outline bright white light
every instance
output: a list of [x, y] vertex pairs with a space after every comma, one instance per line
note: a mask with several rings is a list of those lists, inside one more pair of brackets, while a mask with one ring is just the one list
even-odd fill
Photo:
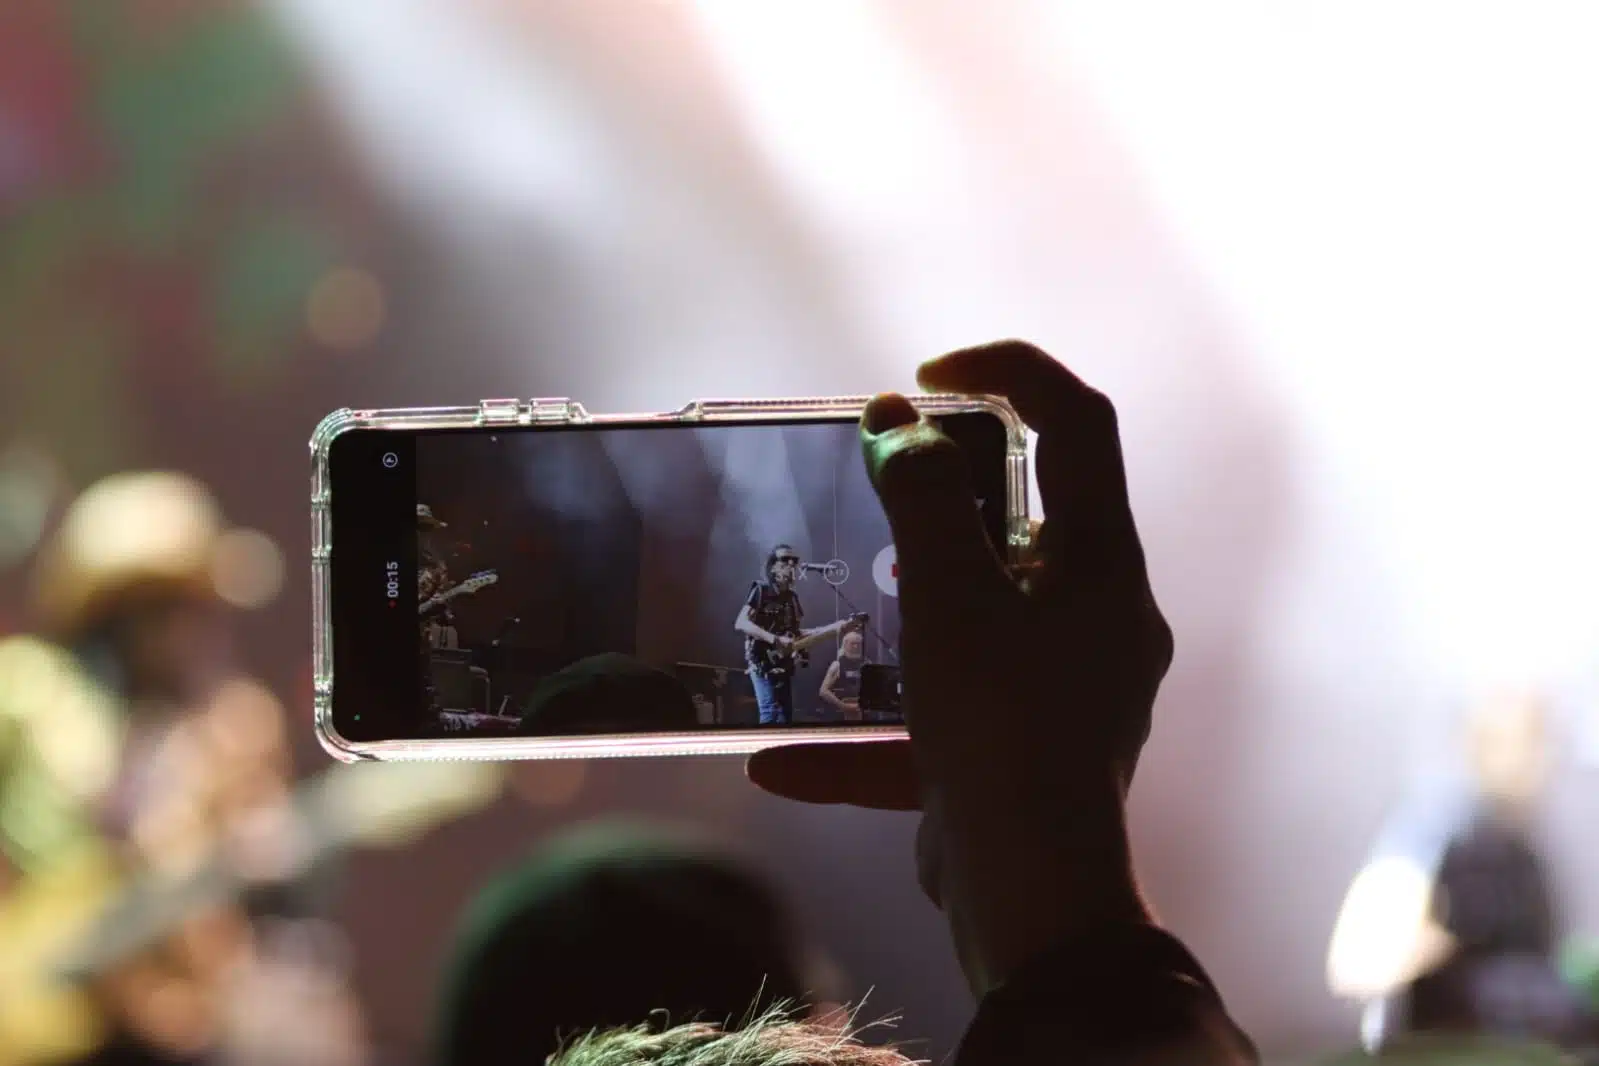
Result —
[[272, 7], [313, 63], [314, 72], [385, 180], [426, 208], [447, 213], [465, 201], [479, 210], [555, 226], [565, 217], [591, 225], [603, 217], [605, 159], [584, 101], [544, 58], [532, 55], [502, 29], [440, 0], [351, 0], [334, 4], [318, 0], [273, 0]]
[[752, 0], [693, 0], [702, 32], [746, 113], [748, 133], [769, 156], [779, 180], [789, 184], [803, 208], [822, 216], [820, 220], [867, 240], [893, 233], [904, 239], [948, 202], [947, 191], [963, 172], [961, 148], [933, 91], [934, 84], [913, 66], [903, 45], [895, 41], [871, 5], [854, 0], [820, 0], [802, 5]]
[[[1018, 280], [1014, 230], [1007, 232], [1005, 216], [1014, 222], [1017, 206], [1006, 199], [1005, 183], [995, 186], [996, 161], [984, 154], [996, 138], [994, 129], [974, 129], [970, 115], [960, 113], [959, 82], [903, 32], [915, 5], [826, 0], [801, 5], [758, 0], [692, 0], [698, 31], [743, 119], [743, 134], [761, 151], [793, 212], [828, 256], [837, 300], [848, 307], [860, 350], [875, 352], [901, 373], [941, 350], [1027, 329], [1031, 313], [1048, 312], [1059, 294], [1058, 279], [1049, 279], [1050, 295], [1035, 299], [1041, 271]], [[1035, 235], [1040, 227], [1024, 222], [1021, 231]]]
[[1599, 9], [1590, 4], [1132, 4], [1068, 5], [1056, 17], [1064, 64], [1091, 85], [1177, 231], [1245, 329], [1300, 429], [1327, 461], [1387, 558], [1415, 655], [1461, 690], [1525, 681], [1555, 683], [1599, 659], [1599, 421], [1591, 414], [1599, 383], [1599, 146], [1591, 103], [1599, 97]]
[[1430, 876], [1411, 860], [1389, 857], [1376, 860], [1358, 874], [1341, 909], [1331, 943], [1327, 966], [1329, 987], [1338, 995], [1360, 999], [1387, 995], [1437, 962], [1449, 949], [1449, 937], [1429, 920], [1433, 896]]

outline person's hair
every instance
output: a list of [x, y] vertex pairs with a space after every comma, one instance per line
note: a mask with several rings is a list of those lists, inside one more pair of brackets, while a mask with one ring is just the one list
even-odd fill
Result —
[[594, 1030], [653, 1021], [656, 1030], [693, 1019], [736, 1025], [741, 1019], [758, 1018], [774, 1003], [804, 1001], [808, 992], [803, 945], [774, 889], [744, 865], [691, 834], [643, 824], [603, 823], [564, 833], [484, 888], [462, 919], [437, 1014], [433, 1066], [539, 1066], [563, 1039]]
[[728, 1031], [707, 1023], [691, 1023], [660, 1031], [645, 1025], [591, 1032], [573, 1041], [549, 1059], [548, 1066], [912, 1066], [914, 1062], [893, 1046], [869, 1046], [859, 1042], [856, 1031], [794, 1020], [781, 1007], [769, 1010], [739, 1030]]
[[542, 681], [535, 689], [522, 716], [521, 732], [528, 735], [572, 735], [692, 730], [698, 727], [698, 714], [689, 691], [675, 676], [620, 653], [603, 653], [578, 660]]

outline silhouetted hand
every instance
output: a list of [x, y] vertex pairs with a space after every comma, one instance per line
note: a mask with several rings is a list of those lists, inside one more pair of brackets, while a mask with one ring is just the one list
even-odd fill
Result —
[[947, 354], [922, 366], [918, 383], [930, 391], [1003, 396], [1040, 436], [1035, 464], [1047, 519], [1037, 528], [1025, 573], [1009, 573], [986, 537], [962, 453], [901, 396], [878, 396], [864, 413], [862, 435], [868, 469], [891, 524], [899, 568], [903, 693], [910, 743], [814, 744], [772, 748], [750, 758], [749, 776], [767, 791], [801, 801], [923, 811], [917, 859], [922, 888], [947, 912], [967, 976], [980, 995], [1029, 955], [1092, 923], [1149, 920], [1132, 882], [1123, 803], [1149, 729], [1154, 698], [1171, 660], [1172, 636], [1153, 599], [1128, 498], [1114, 409], [1108, 400], [1037, 348], [1016, 341]]

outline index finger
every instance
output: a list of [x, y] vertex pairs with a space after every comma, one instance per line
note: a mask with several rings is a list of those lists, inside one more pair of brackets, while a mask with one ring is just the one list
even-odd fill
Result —
[[1144, 561], [1131, 512], [1116, 413], [1109, 399], [1048, 354], [1026, 342], [1011, 340], [951, 352], [921, 365], [917, 383], [932, 391], [995, 395], [1005, 398], [1029, 426], [1037, 431], [1036, 474], [1046, 516], [1036, 547], [1040, 562], [1050, 564], [1068, 556], [1100, 564], [1111, 561], [1143, 571]]

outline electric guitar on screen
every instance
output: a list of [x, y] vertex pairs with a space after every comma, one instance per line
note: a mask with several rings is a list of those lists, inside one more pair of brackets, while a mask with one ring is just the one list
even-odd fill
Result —
[[495, 584], [498, 580], [497, 572], [493, 570], [486, 570], [474, 574], [452, 587], [436, 594], [418, 604], [418, 615], [425, 615], [443, 606], [459, 596], [474, 593], [485, 587]]
[[785, 676], [797, 666], [807, 666], [809, 662], [808, 649], [823, 641], [847, 631], [864, 627], [869, 620], [869, 614], [856, 613], [831, 624], [793, 638], [788, 645], [782, 646], [763, 641], [755, 641], [755, 654], [759, 656], [768, 676]]

